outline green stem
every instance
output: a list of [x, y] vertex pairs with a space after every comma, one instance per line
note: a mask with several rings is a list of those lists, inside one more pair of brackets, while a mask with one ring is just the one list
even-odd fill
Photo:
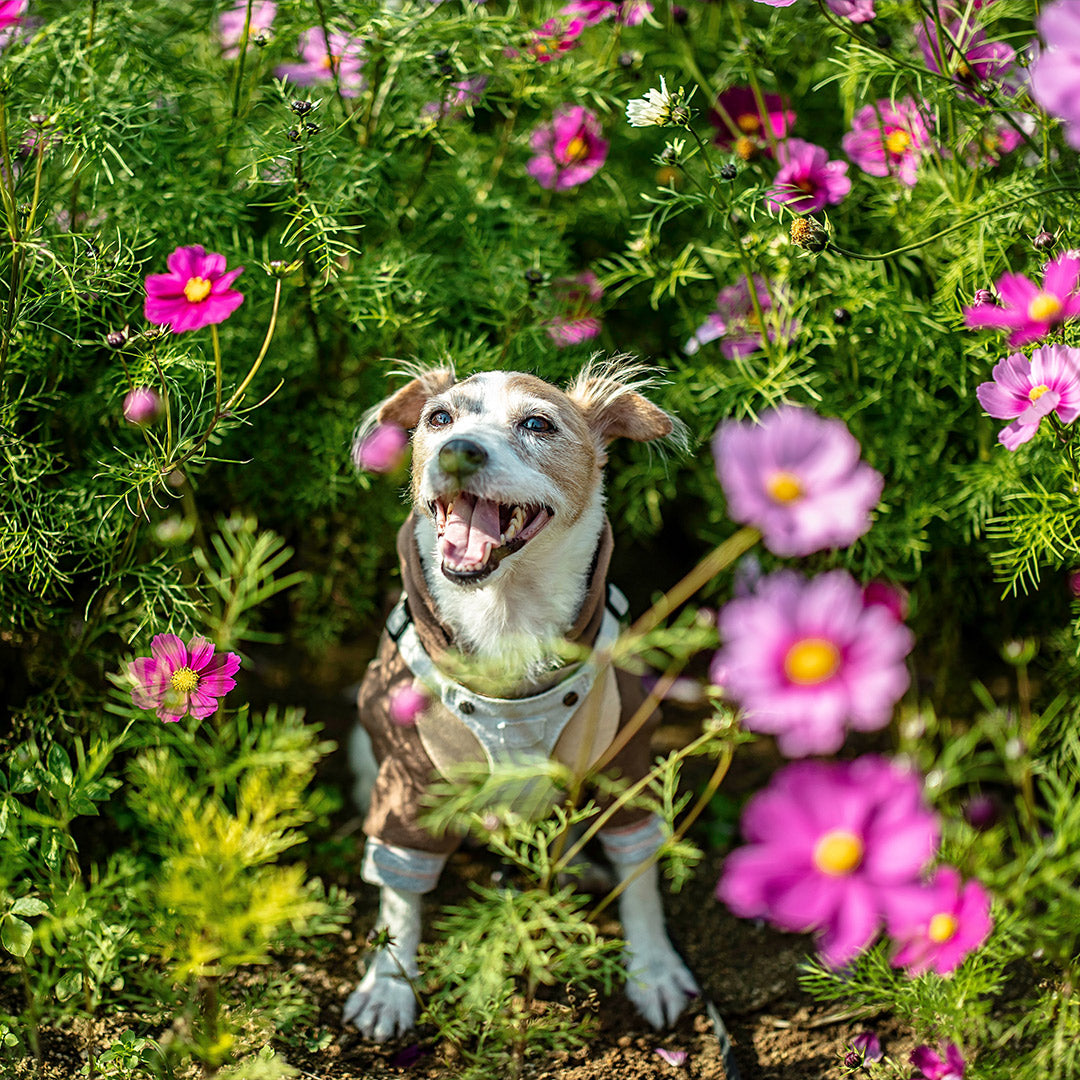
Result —
[[241, 93], [247, 50], [249, 39], [253, 4], [253, 0], [247, 0], [246, 12], [239, 45], [239, 54], [234, 77], [235, 81], [231, 116], [234, 121], [239, 115]]

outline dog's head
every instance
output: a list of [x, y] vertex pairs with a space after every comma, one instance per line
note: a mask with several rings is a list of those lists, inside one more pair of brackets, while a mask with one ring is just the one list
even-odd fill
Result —
[[528, 545], [547, 548], [558, 545], [590, 507], [598, 507], [607, 445], [617, 437], [648, 441], [680, 435], [676, 422], [639, 392], [651, 383], [642, 366], [616, 362], [588, 366], [565, 392], [533, 375], [507, 371], [484, 372], [458, 382], [450, 368], [422, 371], [376, 409], [376, 421], [413, 429], [412, 494], [415, 512], [429, 516], [437, 531], [437, 552], [444, 577], [459, 585], [479, 584]]

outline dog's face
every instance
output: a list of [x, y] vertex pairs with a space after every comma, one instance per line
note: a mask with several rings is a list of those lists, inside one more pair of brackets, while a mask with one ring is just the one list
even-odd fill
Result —
[[567, 392], [531, 375], [513, 372], [485, 372], [457, 383], [449, 370], [424, 373], [382, 404], [377, 420], [413, 429], [412, 495], [415, 511], [428, 516], [435, 525], [441, 574], [462, 587], [481, 583], [530, 545], [547, 548], [558, 545], [599, 494], [605, 445], [619, 435], [642, 441], [672, 434], [672, 419], [612, 373], [587, 369]]

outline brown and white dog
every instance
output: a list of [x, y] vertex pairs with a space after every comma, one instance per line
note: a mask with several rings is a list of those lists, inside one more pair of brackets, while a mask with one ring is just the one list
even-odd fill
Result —
[[[344, 1018], [368, 1036], [382, 1041], [410, 1029], [415, 1019], [415, 998], [401, 971], [416, 975], [421, 895], [433, 888], [457, 837], [433, 836], [418, 821], [425, 789], [435, 775], [464, 760], [519, 763], [541, 754], [578, 768], [599, 761], [631, 783], [649, 770], [648, 725], [607, 757], [619, 728], [645, 699], [638, 680], [588, 661], [565, 665], [554, 645], [567, 640], [595, 648], [611, 644], [626, 603], [605, 585], [612, 533], [605, 515], [602, 473], [608, 443], [619, 437], [640, 441], [681, 438], [678, 424], [639, 392], [649, 384], [642, 367], [613, 364], [588, 366], [566, 392], [532, 375], [503, 371], [485, 372], [457, 382], [451, 369], [421, 370], [373, 413], [378, 422], [413, 429], [412, 512], [397, 538], [406, 595], [390, 617], [377, 656], [365, 675], [359, 697], [361, 723], [349, 749], [357, 768], [372, 751], [378, 771], [371, 786], [362, 877], [381, 888], [378, 924], [394, 944], [377, 954], [345, 1005]], [[630, 999], [655, 1028], [673, 1022], [698, 988], [665, 933], [656, 866], [637, 872], [663, 841], [663, 831], [651, 814], [623, 808], [599, 832], [605, 853], [627, 885], [620, 898]], [[389, 705], [401, 688], [422, 683], [431, 700], [413, 725], [395, 724]]]

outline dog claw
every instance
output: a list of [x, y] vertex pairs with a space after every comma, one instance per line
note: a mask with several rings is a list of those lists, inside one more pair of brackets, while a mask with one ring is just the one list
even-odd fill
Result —
[[365, 1037], [381, 1042], [406, 1033], [414, 1024], [416, 1012], [416, 1002], [412, 989], [404, 979], [372, 970], [368, 973], [346, 1001], [343, 1012], [343, 1023], [353, 1023]]
[[700, 988], [676, 952], [668, 945], [667, 949], [658, 950], [647, 957], [638, 958], [628, 953], [626, 959], [628, 974], [626, 986], [626, 995], [653, 1028], [659, 1030], [674, 1023], [685, 1009], [688, 999], [700, 995]]

